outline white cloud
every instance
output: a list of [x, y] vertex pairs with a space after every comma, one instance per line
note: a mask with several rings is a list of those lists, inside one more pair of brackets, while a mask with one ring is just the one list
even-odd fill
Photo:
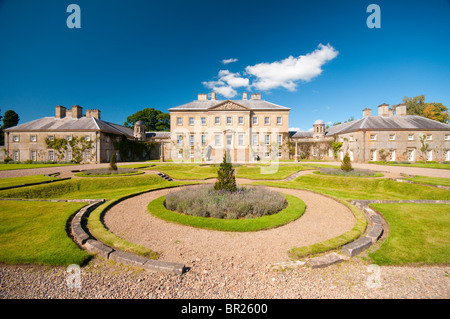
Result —
[[308, 132], [313, 132], [313, 130], [315, 129], [312, 128], [308, 129]]
[[321, 67], [327, 62], [333, 59], [338, 55], [338, 51], [328, 44], [327, 45], [319, 44], [318, 48], [312, 52], [305, 55], [301, 55], [297, 57], [289, 56], [288, 58], [270, 63], [261, 63], [251, 66], [247, 66], [245, 70], [248, 74], [255, 76], [256, 78], [252, 85], [254, 88], [262, 90], [269, 90], [275, 88], [282, 87], [290, 91], [295, 91], [297, 85], [296, 80], [309, 81], [321, 74], [323, 70]]
[[301, 129], [297, 127], [291, 127], [287, 130], [292, 131], [301, 131]]
[[239, 73], [233, 73], [228, 70], [220, 70], [218, 74], [218, 81], [211, 81], [203, 82], [203, 85], [213, 90], [217, 93], [227, 98], [231, 98], [237, 95], [237, 91], [233, 88], [245, 87], [249, 87], [249, 79], [241, 77]]
[[229, 59], [223, 59], [222, 62], [223, 64], [227, 64], [231, 63], [236, 62], [239, 60], [235, 58], [231, 58]]

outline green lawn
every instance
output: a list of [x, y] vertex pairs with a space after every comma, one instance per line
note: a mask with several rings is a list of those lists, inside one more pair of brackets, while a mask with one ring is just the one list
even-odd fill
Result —
[[148, 206], [149, 212], [155, 216], [168, 221], [199, 228], [223, 231], [244, 232], [248, 232], [277, 227], [288, 223], [302, 216], [306, 207], [304, 202], [300, 199], [291, 195], [286, 195], [286, 199], [288, 200], [288, 207], [276, 214], [250, 219], [223, 219], [193, 216], [182, 214], [167, 210], [164, 205], [165, 196], [160, 197], [152, 201]]
[[425, 162], [421, 163], [417, 162], [408, 164], [406, 163], [395, 163], [389, 162], [377, 161], [375, 162], [368, 162], [371, 164], [383, 165], [392, 166], [398, 166], [417, 167], [424, 168], [445, 169], [450, 169], [450, 164], [431, 162]]
[[236, 167], [236, 178], [244, 178], [256, 180], [276, 180], [283, 179], [289, 176], [298, 171], [303, 170], [309, 170], [314, 168], [306, 165], [292, 165], [294, 164], [286, 165], [281, 164], [279, 165], [264, 165], [261, 164], [257, 165], [244, 165]]
[[60, 163], [52, 164], [26, 164], [22, 163], [18, 164], [10, 163], [8, 164], [0, 164], [0, 171], [9, 170], [25, 169], [36, 168], [54, 167], [65, 166], [69, 166], [78, 165], [74, 163], [66, 164], [58, 164]]
[[0, 212], [0, 261], [10, 264], [38, 264], [59, 265], [82, 264], [90, 255], [78, 247], [68, 235], [66, 231], [66, 223], [70, 216], [87, 204], [86, 203], [46, 202], [2, 201]]
[[430, 264], [450, 264], [450, 205], [446, 204], [415, 204], [371, 204], [372, 207], [383, 214], [389, 225], [389, 233], [387, 238], [378, 250], [368, 254], [373, 263], [381, 265]]
[[147, 168], [150, 170], [156, 170], [162, 172], [175, 179], [184, 180], [192, 180], [197, 179], [201, 180], [218, 177], [217, 176], [218, 165], [213, 165], [191, 164], [174, 164], [164, 165], [163, 164]]
[[278, 187], [305, 189], [311, 190], [326, 194], [343, 199], [368, 199], [391, 200], [416, 199], [443, 200], [450, 200], [450, 191], [424, 185], [418, 185], [403, 183], [381, 178], [381, 179], [358, 177], [353, 178], [312, 174], [307, 175], [301, 176], [292, 181], [286, 182], [273, 181], [261, 182], [254, 182], [251, 184], [260, 184]]
[[406, 178], [404, 179], [410, 181], [417, 183], [420, 183], [434, 185], [439, 185], [446, 186], [450, 187], [450, 179], [448, 178], [427, 177], [425, 177], [427, 176], [414, 176], [416, 177]]
[[0, 188], [15, 186], [26, 184], [42, 182], [47, 181], [57, 180], [60, 178], [51, 177], [43, 175], [30, 175], [32, 176], [27, 176], [8, 178], [4, 178], [0, 179]]

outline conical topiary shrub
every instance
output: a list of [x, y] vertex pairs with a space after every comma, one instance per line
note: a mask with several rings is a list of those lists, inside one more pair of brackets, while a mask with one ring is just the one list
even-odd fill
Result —
[[347, 153], [346, 153], [341, 164], [341, 170], [345, 171], [349, 171], [353, 170], [349, 154]]
[[217, 190], [222, 190], [226, 191], [233, 192], [237, 191], [236, 178], [235, 180], [234, 170], [231, 163], [230, 158], [229, 151], [227, 150], [223, 158], [223, 162], [219, 165], [218, 176], [216, 183], [214, 185], [214, 190], [219, 191]]
[[112, 170], [117, 171], [118, 167], [117, 169], [116, 160], [116, 154], [113, 154], [110, 159], [110, 163], [109, 170]]

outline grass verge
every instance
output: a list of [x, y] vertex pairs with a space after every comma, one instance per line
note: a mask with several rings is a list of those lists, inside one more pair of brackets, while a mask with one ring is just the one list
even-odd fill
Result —
[[236, 220], [228, 219], [220, 219], [186, 215], [167, 210], [164, 205], [165, 196], [160, 197], [149, 203], [148, 208], [149, 212], [153, 215], [164, 220], [198, 228], [222, 231], [243, 232], [249, 232], [278, 227], [286, 224], [297, 219], [303, 215], [306, 207], [304, 202], [300, 199], [294, 196], [289, 195], [285, 195], [288, 202], [288, 206], [277, 214], [250, 219], [240, 219]]
[[295, 259], [300, 259], [308, 256], [322, 253], [328, 251], [336, 249], [360, 237], [364, 232], [367, 226], [367, 221], [363, 213], [355, 206], [340, 199], [334, 198], [334, 199], [347, 206], [352, 212], [355, 217], [356, 221], [354, 227], [349, 231], [341, 235], [325, 241], [318, 243], [306, 246], [300, 247], [295, 247], [290, 250], [289, 253], [290, 256]]
[[41, 182], [59, 180], [59, 178], [51, 177], [44, 175], [34, 175], [30, 176], [24, 176], [20, 177], [4, 178], [0, 179], [0, 188], [16, 186], [33, 183], [37, 183]]
[[9, 170], [25, 169], [38, 168], [54, 167], [65, 166], [71, 166], [78, 165], [74, 163], [66, 164], [33, 164], [13, 163], [9, 163], [7, 164], [0, 164], [0, 171]]
[[424, 176], [416, 176], [409, 178], [405, 178], [405, 180], [411, 181], [417, 183], [433, 185], [440, 185], [450, 187], [450, 178], [429, 177]]
[[369, 253], [369, 257], [375, 264], [382, 265], [430, 264], [450, 264], [450, 205], [444, 204], [422, 204], [397, 203], [393, 204], [375, 204], [369, 205], [381, 213], [389, 224], [389, 235], [377, 251]]
[[29, 264], [56, 265], [83, 264], [90, 256], [89, 254], [78, 247], [68, 235], [66, 231], [67, 220], [87, 203], [82, 203], [23, 201], [2, 201], [0, 213], [0, 261], [10, 264]]

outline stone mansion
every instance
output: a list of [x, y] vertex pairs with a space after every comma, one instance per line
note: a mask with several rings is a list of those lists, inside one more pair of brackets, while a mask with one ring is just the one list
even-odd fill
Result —
[[[353, 162], [384, 161], [450, 161], [450, 125], [419, 116], [407, 114], [405, 104], [396, 105], [395, 111], [386, 104], [378, 105], [378, 115], [373, 115], [370, 108], [363, 109], [361, 118], [327, 128], [322, 120], [315, 120], [312, 131], [289, 131], [289, 108], [263, 100], [259, 93], [243, 94], [241, 100], [217, 100], [213, 91], [208, 99], [208, 94], [198, 94], [197, 99], [186, 104], [170, 108], [170, 132], [147, 132], [143, 121], [137, 121], [132, 129], [100, 119], [100, 110], [92, 109], [83, 114], [82, 106], [74, 105], [70, 111], [62, 106], [55, 106], [55, 116], [42, 118], [6, 129], [5, 136], [4, 157], [8, 156], [15, 161], [75, 161], [85, 163], [108, 162], [112, 154], [116, 154], [118, 161], [154, 159], [193, 162], [220, 163], [227, 149], [233, 162], [251, 162], [293, 159], [318, 159], [329, 160], [342, 159], [347, 152]], [[57, 149], [55, 141], [62, 141], [64, 146]], [[149, 148], [138, 147], [145, 144], [152, 146]]]

